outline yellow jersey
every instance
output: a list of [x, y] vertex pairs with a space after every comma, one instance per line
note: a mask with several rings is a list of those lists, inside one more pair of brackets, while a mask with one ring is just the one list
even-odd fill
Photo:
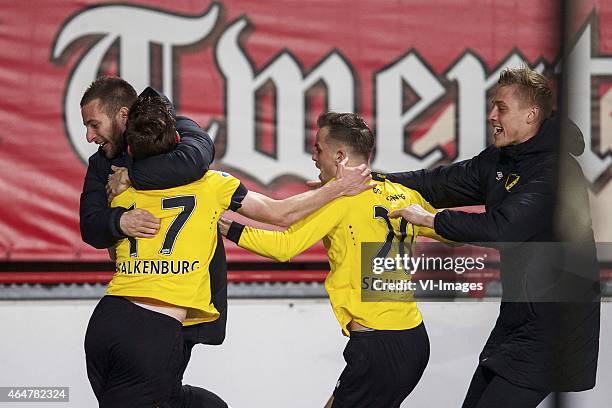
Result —
[[284, 232], [263, 230], [234, 224], [227, 236], [241, 247], [264, 256], [284, 262], [307, 249], [322, 238], [328, 255], [331, 269], [325, 281], [325, 285], [333, 311], [345, 335], [350, 336], [347, 326], [352, 319], [361, 325], [378, 330], [400, 330], [414, 328], [423, 321], [415, 301], [391, 301], [363, 302], [361, 295], [362, 282], [361, 275], [361, 243], [401, 241], [413, 247], [418, 234], [446, 242], [433, 229], [415, 226], [401, 219], [389, 219], [388, 214], [392, 211], [413, 204], [419, 204], [432, 213], [437, 212], [418, 192], [388, 181], [380, 174], [372, 174], [376, 186], [355, 196], [338, 198], [293, 225]]
[[226, 173], [208, 170], [203, 178], [187, 185], [161, 190], [136, 190], [131, 187], [113, 199], [111, 206], [121, 206], [129, 209], [138, 208], [146, 210], [161, 220], [159, 232], [155, 237], [148, 239], [127, 237], [116, 243], [116, 270], [107, 290], [108, 295], [151, 298], [182, 307], [187, 308], [187, 317], [183, 324], [188, 325], [216, 320], [219, 315], [211, 300], [209, 265], [217, 244], [217, 221], [225, 209], [238, 210], [247, 192], [239, 180]]

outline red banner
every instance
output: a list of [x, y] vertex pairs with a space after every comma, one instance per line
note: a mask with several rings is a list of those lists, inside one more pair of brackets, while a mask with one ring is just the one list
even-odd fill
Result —
[[[0, 260], [106, 260], [106, 252], [92, 249], [81, 241], [78, 223], [78, 203], [88, 156], [96, 149], [87, 143], [79, 109], [80, 97], [91, 81], [101, 73], [120, 74], [139, 91], [149, 84], [159, 88], [173, 100], [179, 113], [193, 118], [215, 138], [217, 157], [214, 165], [241, 178], [248, 188], [280, 198], [304, 190], [304, 181], [316, 178], [317, 172], [310, 158], [315, 117], [324, 109], [361, 112], [378, 136], [373, 168], [385, 172], [425, 168], [473, 157], [489, 143], [486, 116], [488, 96], [502, 68], [524, 62], [552, 77], [561, 55], [561, 26], [558, 0], [531, 2], [514, 0], [457, 2], [453, 0], [396, 2], [291, 0], [229, 1], [206, 3], [183, 0], [170, 1], [112, 2], [48, 0], [4, 3], [0, 12], [0, 173]], [[598, 241], [612, 240], [612, 222], [607, 214], [612, 191], [609, 182], [612, 159], [612, 2], [580, 1], [569, 35], [573, 60], [583, 63], [576, 77], [573, 118], [584, 132], [588, 151], [580, 158], [593, 190], [593, 211]], [[254, 258], [230, 246], [230, 261]], [[325, 260], [320, 246], [300, 260]]]

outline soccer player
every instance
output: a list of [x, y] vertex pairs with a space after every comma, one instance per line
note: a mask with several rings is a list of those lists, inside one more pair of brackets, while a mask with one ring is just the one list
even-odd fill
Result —
[[[486, 211], [480, 214], [445, 209], [434, 216], [414, 204], [391, 215], [400, 216], [413, 224], [434, 228], [438, 234], [454, 241], [499, 245], [501, 277], [503, 292], [499, 315], [482, 351], [463, 404], [462, 408], [509, 407], [535, 408], [552, 391], [582, 391], [595, 387], [600, 329], [599, 275], [589, 209], [587, 185], [579, 165], [569, 154], [580, 155], [585, 147], [579, 128], [567, 122], [563, 140], [558, 118], [552, 120], [553, 93], [545, 77], [527, 67], [502, 70], [494, 95], [488, 119], [493, 130], [494, 143], [474, 158], [431, 170], [389, 174], [390, 179], [419, 191], [437, 207], [453, 207], [486, 204]], [[561, 241], [573, 242], [579, 254], [568, 252], [570, 246], [549, 245]], [[573, 195], [570, 202], [558, 192]]]
[[[81, 99], [81, 113], [87, 132], [87, 142], [99, 145], [99, 150], [90, 157], [81, 196], [80, 211], [80, 224], [83, 240], [96, 248], [108, 248], [124, 237], [142, 237], [153, 236], [159, 228], [159, 220], [145, 210], [117, 207], [109, 208], [106, 186], [112, 166], [126, 166], [135, 186], [141, 189], [162, 189], [189, 183], [203, 176], [214, 156], [214, 145], [206, 133], [194, 121], [178, 115], [176, 127], [182, 138], [174, 150], [133, 163], [127, 152], [124, 135], [129, 110], [137, 97], [135, 89], [120, 77], [100, 77], [91, 83]], [[179, 374], [180, 379], [189, 361], [192, 347], [197, 343], [210, 344], [221, 344], [225, 338], [227, 270], [223, 242], [219, 239], [211, 267], [211, 281], [213, 302], [221, 314], [221, 318], [214, 321], [184, 328], [184, 362]], [[197, 404], [206, 401], [209, 405], [220, 400], [217, 396], [200, 388], [184, 385], [172, 399], [171, 406], [181, 407], [186, 403]], [[146, 88], [141, 95], [160, 95], [154, 89]], [[90, 378], [90, 382], [106, 382], [105, 378]], [[226, 405], [221, 402], [216, 405], [222, 408]]]
[[[106, 297], [101, 300], [90, 321], [86, 338], [86, 350], [89, 376], [101, 406], [125, 405], [127, 400], [132, 407], [168, 401], [169, 395], [175, 395], [180, 384], [177, 380], [183, 348], [181, 325], [192, 325], [216, 320], [220, 313], [211, 302], [209, 265], [216, 246], [217, 220], [227, 207], [236, 210], [241, 206], [266, 214], [276, 208], [298, 208], [296, 215], [311, 213], [319, 202], [325, 202], [327, 193], [351, 190], [342, 182], [327, 191], [308, 192], [285, 200], [276, 201], [246, 190], [238, 180], [225, 173], [209, 172], [202, 179], [184, 186], [163, 190], [136, 191], [132, 187], [113, 199], [112, 205], [127, 208], [140, 208], [160, 219], [160, 233], [149, 239], [128, 238], [121, 240], [117, 246], [116, 258], [117, 270], [109, 286]], [[130, 110], [126, 134], [128, 150], [135, 160], [172, 150], [179, 139], [174, 128], [174, 119], [162, 97], [147, 97], [138, 99]], [[363, 191], [370, 172], [359, 170], [359, 184], [354, 191]], [[143, 350], [156, 350], [150, 354]], [[109, 358], [115, 361], [108, 365]]]
[[[343, 353], [347, 364], [340, 377], [332, 397], [326, 406], [358, 408], [398, 407], [415, 387], [426, 367], [429, 357], [429, 342], [422, 317], [414, 301], [362, 302], [361, 255], [363, 242], [383, 242], [390, 244], [393, 238], [412, 244], [418, 234], [441, 240], [431, 228], [417, 228], [388, 218], [388, 213], [415, 202], [435, 212], [416, 191], [386, 181], [384, 175], [373, 173], [374, 187], [355, 196], [338, 198], [293, 225], [285, 232], [261, 230], [222, 219], [222, 233], [241, 247], [270, 258], [285, 261], [305, 250], [322, 238], [332, 267], [325, 282], [333, 310], [344, 335], [351, 337]], [[320, 172], [319, 178], [324, 185], [333, 178], [338, 164], [348, 156], [350, 164], [368, 163], [374, 146], [374, 137], [366, 123], [357, 114], [328, 112], [319, 116], [315, 148], [312, 158]]]
[[[176, 130], [182, 137], [174, 150], [133, 163], [127, 152], [124, 135], [129, 109], [137, 98], [137, 94], [131, 85], [119, 77], [100, 77], [91, 83], [81, 99], [81, 114], [87, 130], [86, 141], [99, 145], [99, 150], [90, 157], [80, 202], [80, 226], [83, 240], [96, 248], [110, 248], [122, 238], [153, 237], [159, 228], [159, 220], [145, 210], [117, 207], [109, 208], [106, 185], [111, 173], [111, 166], [124, 166], [129, 169], [129, 176], [138, 189], [159, 189], [175, 187], [199, 179], [203, 176], [214, 156], [214, 146], [211, 139], [194, 121], [182, 116], [176, 116]], [[192, 348], [196, 343], [211, 344], [221, 344], [225, 336], [226, 310], [226, 263], [222, 241], [219, 240], [211, 266], [211, 282], [213, 302], [221, 314], [220, 318], [212, 322], [184, 327], [184, 361], [178, 377], [179, 382], [189, 360]], [[205, 390], [185, 384], [171, 400], [171, 407], [181, 407], [185, 404], [197, 404], [219, 402], [216, 406], [222, 408], [226, 406], [219, 398]], [[98, 387], [94, 382], [106, 382], [106, 378], [89, 378], [95, 391]], [[151, 88], [146, 88], [141, 95], [161, 95]]]
[[[87, 141], [101, 146], [90, 158], [81, 198], [80, 223], [83, 240], [96, 248], [112, 247], [120, 240], [126, 238], [149, 238], [155, 236], [159, 228], [159, 220], [147, 211], [139, 208], [131, 209], [120, 207], [108, 208], [107, 200], [119, 192], [109, 187], [114, 179], [119, 178], [121, 188], [125, 189], [133, 183], [135, 188], [145, 190], [170, 188], [190, 183], [203, 176], [214, 156], [214, 147], [209, 137], [194, 121], [182, 116], [174, 116], [173, 107], [171, 112], [176, 121], [176, 129], [181, 138], [174, 149], [166, 153], [134, 161], [127, 153], [124, 133], [126, 128], [128, 113], [137, 96], [130, 84], [118, 77], [102, 77], [93, 81], [81, 99], [81, 112], [87, 131]], [[190, 359], [191, 351], [195, 344], [221, 344], [225, 337], [227, 300], [226, 289], [227, 283], [225, 255], [222, 241], [219, 237], [210, 268], [210, 281], [213, 304], [220, 313], [220, 318], [214, 321], [183, 327], [184, 347], [184, 360], [178, 376], [179, 382]], [[320, 205], [339, 194], [350, 193], [351, 186], [360, 186], [368, 176], [359, 169], [346, 168], [339, 182], [329, 188], [306, 193], [289, 200], [274, 200], [250, 194], [254, 202], [264, 207], [257, 207], [264, 221], [278, 223], [289, 221], [310, 205]], [[203, 405], [222, 408], [227, 406], [217, 396], [201, 388], [185, 385], [171, 398], [170, 405], [176, 407]], [[151, 88], [146, 88], [140, 96], [163, 96]], [[100, 388], [94, 382], [105, 382], [106, 378], [90, 377], [94, 390]], [[116, 169], [115, 174], [111, 175], [111, 168]]]
[[[124, 238], [116, 246], [116, 273], [109, 285], [106, 296], [99, 302], [90, 319], [85, 341], [88, 376], [101, 407], [150, 407], [168, 403], [171, 396], [180, 393], [184, 346], [182, 323], [194, 324], [217, 320], [219, 312], [211, 302], [209, 266], [216, 247], [216, 228], [209, 228], [203, 220], [226, 207], [239, 205], [242, 189], [239, 182], [214, 172], [207, 172], [205, 186], [199, 189], [193, 183], [183, 187], [141, 192], [130, 189], [114, 199], [113, 206], [147, 211], [160, 221], [160, 227], [163, 233], [148, 239]], [[175, 147], [177, 139], [174, 119], [160, 97], [140, 98], [129, 111], [126, 139], [136, 158], [171, 151]], [[159, 133], [155, 144], [139, 144], [134, 142], [143, 130]], [[194, 229], [202, 240], [193, 245]], [[157, 128], [150, 128], [150, 122], [157, 124]]]

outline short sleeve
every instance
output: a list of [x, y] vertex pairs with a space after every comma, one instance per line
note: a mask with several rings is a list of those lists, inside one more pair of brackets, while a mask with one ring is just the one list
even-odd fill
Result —
[[214, 171], [210, 171], [213, 182], [216, 188], [218, 198], [220, 204], [223, 209], [228, 209], [234, 211], [238, 210], [242, 206], [242, 202], [249, 191], [240, 181], [240, 180], [225, 172]]

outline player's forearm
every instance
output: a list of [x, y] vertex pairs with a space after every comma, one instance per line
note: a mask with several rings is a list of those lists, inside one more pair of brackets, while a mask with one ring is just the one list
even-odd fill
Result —
[[390, 181], [401, 184], [419, 192], [423, 197], [437, 208], [462, 206], [482, 204], [483, 198], [480, 189], [478, 174], [477, 157], [463, 162], [456, 163], [446, 166], [440, 166], [431, 170], [421, 170], [399, 173], [388, 173], [386, 178]]
[[119, 227], [119, 219], [126, 209], [120, 207], [111, 209], [105, 208], [97, 210], [89, 210], [81, 208], [80, 228], [83, 241], [95, 248], [100, 249], [108, 248], [114, 245], [120, 239], [124, 237]]
[[448, 239], [436, 233], [436, 232], [434, 228], [423, 227], [419, 227], [418, 230], [418, 235], [421, 236], [433, 239], [440, 242], [448, 244], [456, 244], [456, 242]]
[[298, 253], [295, 248], [292, 249], [286, 232], [270, 231], [258, 229], [246, 226], [234, 221], [230, 226], [226, 237], [233, 242], [242, 248], [250, 251], [262, 256], [276, 260], [280, 262], [288, 262], [290, 258]]
[[118, 221], [121, 215], [126, 210], [117, 208], [113, 209], [108, 208], [105, 186], [105, 182], [108, 172], [109, 163], [95, 155], [90, 158], [82, 193], [80, 197], [80, 207], [79, 211], [80, 219], [80, 228], [83, 241], [97, 249], [107, 248], [115, 244], [120, 239], [124, 237], [118, 226]]
[[317, 189], [309, 191], [281, 200], [275, 200], [271, 201], [267, 220], [257, 220], [280, 226], [287, 227], [306, 217], [336, 198], [342, 197], [343, 191], [336, 181], [332, 181]]
[[[443, 210], [435, 216], [434, 226], [436, 233], [448, 239], [458, 242], [525, 242], [544, 232], [545, 225], [549, 225], [553, 214], [547, 209], [552, 208], [553, 193], [549, 192], [544, 193], [534, 192], [533, 189], [540, 187], [536, 179], [533, 183], [527, 184], [520, 188], [511, 195], [498, 207], [483, 213], [469, 213], [461, 211]], [[547, 178], [543, 177], [544, 181], [548, 182]]]

